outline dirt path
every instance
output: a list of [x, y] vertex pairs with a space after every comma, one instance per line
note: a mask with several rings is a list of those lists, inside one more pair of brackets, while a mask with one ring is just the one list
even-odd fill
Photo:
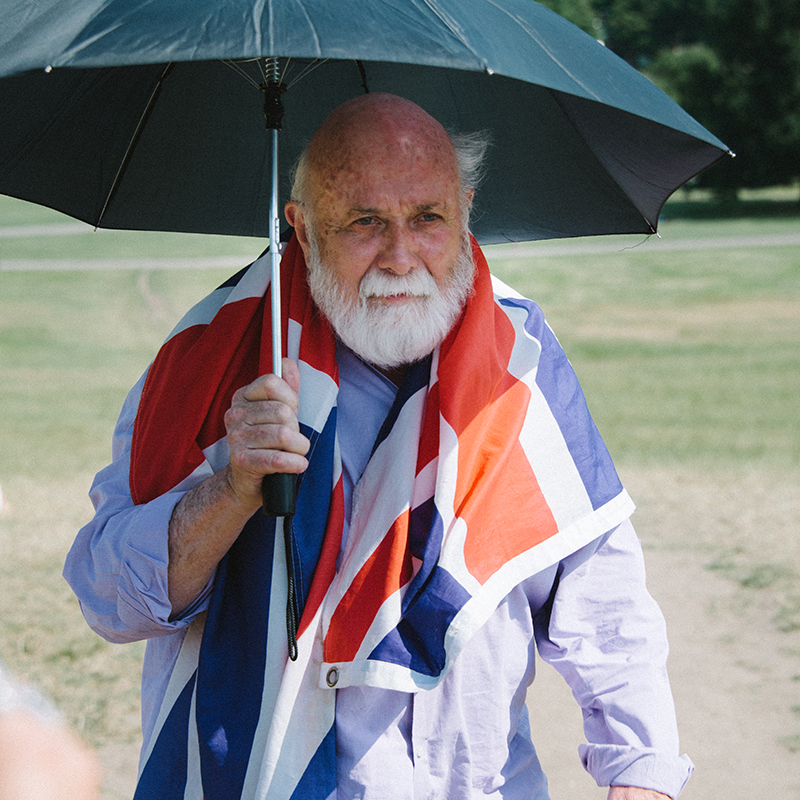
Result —
[[[648, 553], [649, 585], [665, 612], [670, 631], [671, 654], [669, 666], [681, 734], [681, 751], [689, 754], [697, 768], [681, 798], [688, 800], [794, 800], [800, 799], [800, 753], [788, 746], [800, 730], [800, 716], [790, 710], [800, 702], [798, 656], [790, 654], [784, 635], [767, 632], [755, 621], [736, 617], [736, 585], [710, 573], [682, 553]], [[581, 715], [564, 682], [551, 667], [543, 664], [528, 698], [533, 727], [548, 731], [536, 741], [549, 780], [552, 800], [603, 800], [607, 790], [596, 787], [579, 763], [576, 746], [583, 740]]]
[[[757, 236], [715, 237], [688, 239], [660, 239], [654, 236], [622, 236], [592, 237], [541, 242], [526, 242], [494, 246], [487, 252], [487, 256], [500, 260], [622, 252], [629, 249], [659, 251], [670, 251], [731, 248], [752, 248], [800, 245], [800, 234], [788, 233]], [[66, 259], [5, 259], [0, 256], [0, 271], [54, 271], [129, 269], [240, 269], [246, 262], [245, 256], [223, 256], [188, 258], [135, 258], [70, 260]], [[63, 225], [0, 227], [0, 238], [32, 235], [98, 233], [80, 223]]]
[[[681, 734], [681, 749], [695, 761], [696, 771], [682, 796], [686, 800], [798, 800], [800, 796], [800, 629], [780, 630], [781, 609], [792, 611], [798, 586], [790, 571], [800, 567], [796, 521], [800, 510], [797, 475], [772, 476], [759, 474], [684, 476], [655, 471], [625, 474], [625, 482], [640, 507], [633, 519], [645, 546], [650, 591], [660, 603], [668, 623], [671, 648], [669, 667]], [[536, 741], [550, 782], [552, 800], [599, 799], [607, 797], [582, 770], [577, 755], [577, 744], [582, 741], [581, 714], [561, 678], [544, 664], [528, 697], [533, 727], [548, 731]], [[786, 567], [787, 583], [747, 580], [718, 567], [726, 553], [735, 551], [753, 566]]]

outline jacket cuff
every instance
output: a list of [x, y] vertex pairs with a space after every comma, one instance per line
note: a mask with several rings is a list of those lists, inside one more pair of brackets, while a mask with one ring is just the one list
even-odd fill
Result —
[[676, 798], [680, 795], [694, 770], [694, 766], [688, 756], [672, 756], [653, 750], [635, 748], [628, 746], [606, 745], [580, 745], [579, 752], [584, 766], [599, 786], [631, 786], [645, 788], [665, 794], [672, 798]]

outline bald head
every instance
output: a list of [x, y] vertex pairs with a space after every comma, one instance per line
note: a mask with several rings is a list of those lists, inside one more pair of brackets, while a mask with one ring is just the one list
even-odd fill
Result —
[[366, 169], [371, 177], [396, 176], [403, 171], [410, 175], [434, 165], [451, 180], [460, 183], [459, 164], [451, 139], [440, 123], [411, 101], [394, 95], [379, 93], [365, 95], [349, 100], [334, 110], [321, 125], [298, 164], [292, 199], [302, 203], [314, 203], [345, 182], [363, 181]]

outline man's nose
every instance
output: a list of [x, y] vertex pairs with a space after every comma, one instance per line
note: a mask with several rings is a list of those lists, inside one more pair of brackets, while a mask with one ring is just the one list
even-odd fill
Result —
[[391, 225], [384, 233], [382, 245], [378, 257], [378, 267], [398, 275], [405, 275], [419, 263], [414, 245], [414, 237], [412, 232], [407, 230], [402, 226]]

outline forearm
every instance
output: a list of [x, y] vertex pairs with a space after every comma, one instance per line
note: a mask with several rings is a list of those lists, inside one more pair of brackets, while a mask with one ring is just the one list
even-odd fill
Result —
[[232, 489], [230, 483], [230, 467], [226, 467], [205, 480], [186, 494], [174, 509], [169, 525], [168, 538], [169, 561], [168, 572], [168, 592], [174, 618], [192, 604], [209, 582], [218, 564], [233, 544], [246, 523], [259, 507], [243, 503]]
[[[76, 594], [89, 626], [109, 641], [126, 642], [168, 635], [187, 625], [203, 609], [216, 567], [260, 504], [262, 475], [276, 471], [301, 472], [308, 464], [302, 455], [309, 443], [299, 432], [294, 411], [298, 401], [288, 386], [275, 387], [274, 375], [258, 380], [255, 391], [264, 385], [263, 397], [277, 396], [278, 402], [250, 403], [256, 409], [249, 415], [240, 413], [230, 453], [220, 451], [213, 461], [198, 467], [190, 477], [196, 483], [186, 492], [186, 482], [145, 504], [134, 505], [130, 491], [129, 465], [134, 424], [144, 376], [128, 396], [115, 429], [113, 462], [97, 475], [90, 494], [97, 513], [79, 533], [67, 558], [64, 575]], [[297, 385], [299, 381], [295, 364], [285, 359], [284, 369]], [[288, 414], [279, 398], [289, 401]], [[235, 468], [238, 479], [231, 478]]]

